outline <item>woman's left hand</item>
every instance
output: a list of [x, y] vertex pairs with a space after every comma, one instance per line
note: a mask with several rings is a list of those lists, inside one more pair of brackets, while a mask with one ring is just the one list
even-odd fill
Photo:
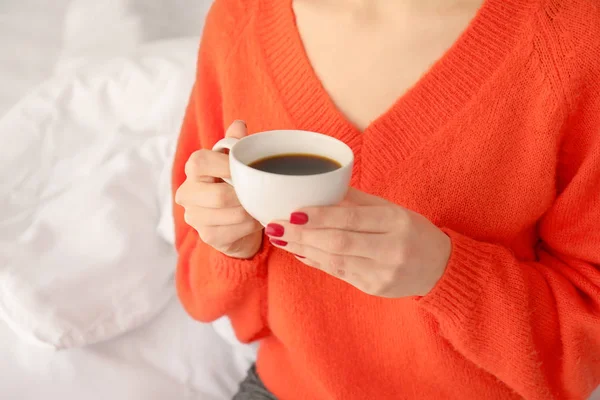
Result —
[[306, 208], [292, 214], [289, 221], [275, 221], [267, 226], [266, 233], [274, 245], [291, 253], [307, 265], [321, 270], [349, 283], [365, 293], [381, 297], [396, 298], [411, 296], [423, 296], [430, 292], [444, 273], [451, 251], [451, 242], [448, 236], [423, 216], [380, 198], [350, 188], [345, 201], [338, 206]]

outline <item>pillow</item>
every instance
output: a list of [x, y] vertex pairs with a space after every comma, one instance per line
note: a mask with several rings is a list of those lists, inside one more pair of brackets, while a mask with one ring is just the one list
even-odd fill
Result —
[[171, 207], [164, 206], [170, 192], [168, 174], [180, 124], [193, 81], [198, 39], [192, 38], [157, 43], [141, 48], [131, 56], [118, 58], [98, 65], [87, 65], [43, 84], [15, 107], [0, 122], [0, 283], [0, 316], [23, 338], [58, 349], [83, 345], [108, 339], [143, 324], [157, 314], [174, 294], [173, 276], [176, 257], [173, 247], [159, 232], [159, 224], [164, 225]]

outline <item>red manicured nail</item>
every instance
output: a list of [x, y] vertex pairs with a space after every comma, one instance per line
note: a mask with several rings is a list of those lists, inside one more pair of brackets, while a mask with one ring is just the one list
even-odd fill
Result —
[[295, 257], [302, 259], [305, 259], [306, 257], [295, 254], [294, 253]]
[[284, 227], [278, 224], [273, 223], [269, 223], [271, 224], [268, 224], [265, 230], [265, 232], [268, 236], [277, 237], [282, 237], [284, 234]]
[[270, 239], [270, 242], [275, 245], [283, 247], [287, 245], [288, 243], [285, 241], [274, 239]]
[[306, 213], [300, 212], [294, 212], [293, 214], [292, 212], [290, 219], [290, 223], [297, 225], [303, 225], [307, 223], [308, 221], [308, 216]]

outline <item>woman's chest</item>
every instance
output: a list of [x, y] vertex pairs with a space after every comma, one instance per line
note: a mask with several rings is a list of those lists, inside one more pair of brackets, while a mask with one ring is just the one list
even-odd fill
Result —
[[417, 13], [400, 4], [386, 9], [376, 3], [364, 6], [364, 10], [353, 10], [351, 6], [328, 6], [318, 2], [297, 0], [293, 2], [297, 28], [309, 62], [332, 101], [342, 114], [361, 131], [366, 129], [372, 122], [387, 112], [394, 104], [452, 45], [468, 24], [476, 8], [456, 11], [450, 15], [440, 15], [433, 13]]

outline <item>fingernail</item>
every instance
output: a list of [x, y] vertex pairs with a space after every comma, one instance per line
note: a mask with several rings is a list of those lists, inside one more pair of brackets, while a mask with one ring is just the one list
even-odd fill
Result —
[[291, 214], [290, 219], [290, 223], [297, 225], [303, 225], [307, 223], [308, 221], [308, 216], [306, 213], [300, 212], [295, 212]]
[[306, 257], [295, 254], [294, 255], [294, 256], [301, 259], [305, 259]]
[[277, 237], [282, 237], [284, 234], [284, 227], [278, 224], [273, 223], [269, 223], [271, 224], [268, 224], [265, 230], [265, 232], [268, 236]]
[[275, 245], [283, 247], [287, 245], [288, 243], [284, 241], [275, 239], [270, 239], [270, 242]]
[[243, 120], [237, 119], [239, 120], [234, 121], [236, 122], [240, 122], [241, 123], [246, 127], [247, 127], [247, 125], [245, 121]]

